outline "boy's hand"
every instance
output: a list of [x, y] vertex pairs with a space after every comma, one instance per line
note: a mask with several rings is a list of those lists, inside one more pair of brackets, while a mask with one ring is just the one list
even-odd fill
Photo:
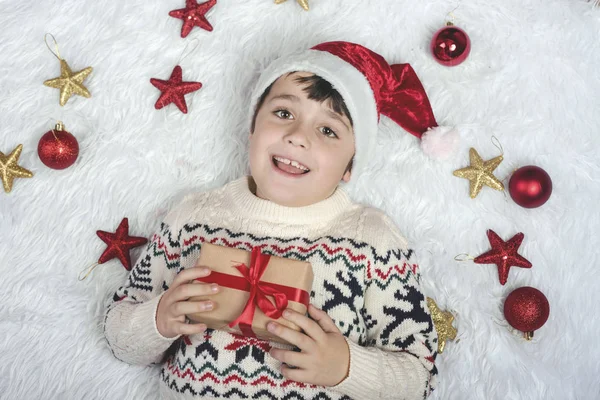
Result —
[[349, 369], [349, 349], [345, 339], [331, 318], [323, 311], [310, 304], [308, 310], [310, 315], [315, 321], [295, 311], [288, 309], [284, 312], [283, 317], [299, 326], [304, 332], [298, 332], [275, 322], [268, 323], [268, 330], [299, 348], [302, 352], [272, 348], [269, 353], [276, 359], [286, 364], [293, 365], [296, 369], [283, 365], [281, 371], [285, 378], [299, 382], [323, 386], [335, 386], [347, 377]]
[[157, 329], [161, 335], [167, 338], [171, 338], [181, 335], [189, 335], [201, 333], [207, 329], [206, 325], [197, 323], [191, 324], [186, 324], [186, 315], [189, 314], [212, 310], [215, 305], [213, 301], [189, 301], [189, 297], [203, 296], [207, 296], [218, 292], [219, 286], [215, 284], [199, 283], [191, 283], [197, 278], [209, 276], [211, 272], [208, 268], [202, 267], [192, 267], [181, 271], [176, 277], [170, 287], [163, 295], [159, 303], [157, 311], [156, 322]]

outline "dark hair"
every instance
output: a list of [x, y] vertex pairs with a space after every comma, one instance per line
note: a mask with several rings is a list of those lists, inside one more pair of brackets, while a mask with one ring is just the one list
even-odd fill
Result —
[[[328, 101], [330, 106], [334, 112], [349, 119], [351, 126], [353, 126], [353, 121], [349, 111], [340, 93], [325, 79], [315, 74], [308, 76], [298, 77], [294, 80], [301, 84], [306, 84], [303, 90], [308, 94], [308, 98], [322, 103]], [[258, 112], [269, 94], [275, 82], [272, 82], [265, 90], [260, 97], [257, 103], [252, 120], [251, 131], [253, 134], [255, 127], [255, 123]], [[345, 171], [351, 170], [354, 158], [352, 157]], [[288, 76], [298, 71], [294, 71], [286, 74]]]

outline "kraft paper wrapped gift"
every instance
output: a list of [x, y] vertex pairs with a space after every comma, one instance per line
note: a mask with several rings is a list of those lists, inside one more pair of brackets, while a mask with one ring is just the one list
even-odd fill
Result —
[[258, 246], [250, 252], [244, 250], [203, 243], [195, 266], [207, 266], [212, 272], [208, 277], [196, 279], [201, 283], [218, 283], [221, 290], [216, 294], [203, 297], [196, 297], [189, 299], [195, 301], [210, 300], [215, 303], [215, 308], [209, 311], [187, 315], [191, 321], [204, 323], [210, 328], [283, 343], [288, 342], [266, 331], [267, 323], [274, 320], [297, 331], [301, 330], [298, 326], [282, 318], [281, 314], [287, 307], [303, 314], [307, 313], [313, 278], [311, 263], [263, 254]]

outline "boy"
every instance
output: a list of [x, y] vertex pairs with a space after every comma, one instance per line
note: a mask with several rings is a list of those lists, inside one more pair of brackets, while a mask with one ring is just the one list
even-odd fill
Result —
[[[379, 210], [353, 203], [342, 187], [363, 168], [373, 149], [380, 112], [393, 119], [414, 135], [425, 140], [436, 123], [420, 82], [408, 64], [389, 66], [382, 57], [359, 45], [345, 42], [331, 42], [275, 61], [262, 73], [251, 100], [250, 175], [233, 181], [221, 188], [185, 197], [167, 216], [131, 272], [126, 284], [117, 290], [105, 316], [105, 335], [115, 356], [125, 362], [144, 365], [165, 362], [161, 371], [161, 398], [246, 399], [426, 399], [435, 384], [437, 336], [419, 284], [418, 267], [414, 253], [388, 216]], [[216, 284], [191, 283], [194, 279], [211, 275], [208, 268], [195, 264], [204, 242], [248, 250], [259, 245], [263, 253], [311, 262], [314, 274], [308, 317], [291, 310], [283, 316], [303, 328], [299, 333], [273, 322], [268, 329], [294, 345], [294, 347], [209, 329], [202, 323], [187, 323], [186, 314], [202, 312], [220, 306], [211, 301], [189, 301], [190, 297], [210, 295], [221, 290]]]

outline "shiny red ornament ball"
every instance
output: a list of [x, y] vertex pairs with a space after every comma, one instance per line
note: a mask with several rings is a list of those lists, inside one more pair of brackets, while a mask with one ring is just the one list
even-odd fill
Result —
[[526, 208], [535, 208], [541, 206], [549, 199], [552, 192], [552, 181], [549, 175], [543, 169], [536, 166], [525, 166], [517, 170], [513, 173], [509, 182], [509, 192], [513, 200], [519, 205]]
[[38, 154], [41, 161], [47, 166], [53, 169], [64, 169], [69, 167], [77, 160], [79, 153], [79, 146], [75, 137], [70, 133], [64, 130], [64, 126], [59, 121], [54, 129], [47, 132], [43, 135], [38, 144]]
[[549, 316], [550, 307], [546, 296], [540, 291], [532, 287], [521, 287], [510, 293], [506, 299], [504, 305], [504, 315], [509, 324], [516, 329], [525, 333], [525, 337], [529, 340], [533, 337], [533, 332], [543, 326], [546, 322]]
[[465, 31], [449, 22], [446, 27], [440, 29], [435, 33], [431, 42], [431, 50], [434, 57], [437, 62], [446, 66], [455, 66], [461, 64], [469, 55], [471, 48], [470, 38]]

